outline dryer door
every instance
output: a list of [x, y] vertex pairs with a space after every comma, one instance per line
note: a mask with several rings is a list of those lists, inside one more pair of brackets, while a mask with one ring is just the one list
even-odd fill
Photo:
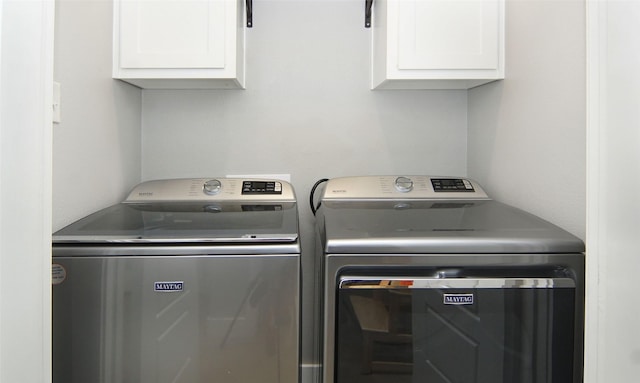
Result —
[[337, 329], [335, 367], [336, 383], [371, 383], [382, 379], [395, 382], [526, 383], [573, 382], [574, 318], [575, 284], [571, 278], [431, 278], [342, 276], [339, 282], [336, 325]]

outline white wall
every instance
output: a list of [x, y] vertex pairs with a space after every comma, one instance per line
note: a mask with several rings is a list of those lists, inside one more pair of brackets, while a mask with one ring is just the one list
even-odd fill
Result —
[[536, 1], [506, 0], [506, 79], [473, 89], [469, 93], [468, 175], [481, 183], [494, 198], [522, 208], [540, 216], [583, 238], [585, 234], [585, 171], [586, 120], [585, 69], [585, 2], [572, 0]]
[[640, 189], [640, 69], [640, 48], [638, 37], [640, 33], [640, 1], [595, 1], [589, 3], [589, 72], [588, 189], [587, 264], [589, 272], [587, 283], [587, 323], [586, 382], [635, 382], [640, 374], [640, 334], [637, 329], [640, 307], [637, 283], [640, 266], [640, 201], [637, 194]]
[[247, 89], [236, 91], [143, 91], [143, 179], [256, 173], [290, 173], [298, 196], [303, 246], [304, 289], [303, 304], [303, 360], [305, 364], [313, 362], [311, 339], [314, 271], [312, 266], [314, 236], [312, 217], [307, 203], [309, 190], [318, 178], [348, 175], [381, 174], [425, 174], [466, 175], [466, 91], [369, 91], [369, 30], [364, 28], [364, 0], [262, 0], [254, 2], [254, 28], [247, 30]]
[[45, 383], [51, 381], [51, 339], [50, 320], [51, 314], [50, 285], [51, 179], [51, 139], [53, 51], [53, 1], [0, 1], [0, 239], [0, 382]]
[[141, 164], [141, 90], [127, 84], [111, 79], [112, 15], [112, 2], [103, 0], [86, 1], [56, 0], [55, 51], [54, 79], [61, 84], [61, 101], [62, 123], [54, 125], [53, 158], [53, 228], [56, 230], [98, 209], [122, 200], [131, 187], [140, 182]]

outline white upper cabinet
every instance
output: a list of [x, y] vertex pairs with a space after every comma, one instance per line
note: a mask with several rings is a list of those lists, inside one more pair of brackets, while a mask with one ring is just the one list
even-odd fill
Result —
[[114, 0], [114, 11], [113, 77], [126, 81], [142, 88], [155, 89], [197, 89], [244, 88], [244, 0]]
[[468, 89], [492, 81], [504, 78], [504, 0], [374, 0], [372, 28], [372, 89]]

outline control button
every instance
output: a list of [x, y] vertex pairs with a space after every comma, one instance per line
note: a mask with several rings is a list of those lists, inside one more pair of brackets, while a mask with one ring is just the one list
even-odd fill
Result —
[[413, 182], [410, 178], [406, 177], [397, 177], [395, 181], [395, 187], [398, 191], [403, 193], [410, 192], [413, 188]]
[[220, 181], [216, 179], [212, 180], [210, 180], [205, 182], [203, 186], [203, 192], [208, 195], [215, 195], [219, 193], [221, 191], [222, 185]]

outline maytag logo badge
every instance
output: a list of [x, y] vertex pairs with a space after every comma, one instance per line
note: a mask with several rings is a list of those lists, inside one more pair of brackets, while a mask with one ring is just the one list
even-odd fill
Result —
[[184, 282], [182, 281], [159, 281], [154, 283], [154, 291], [159, 292], [179, 292], [183, 291]]
[[444, 294], [444, 305], [474, 305], [474, 294]]

